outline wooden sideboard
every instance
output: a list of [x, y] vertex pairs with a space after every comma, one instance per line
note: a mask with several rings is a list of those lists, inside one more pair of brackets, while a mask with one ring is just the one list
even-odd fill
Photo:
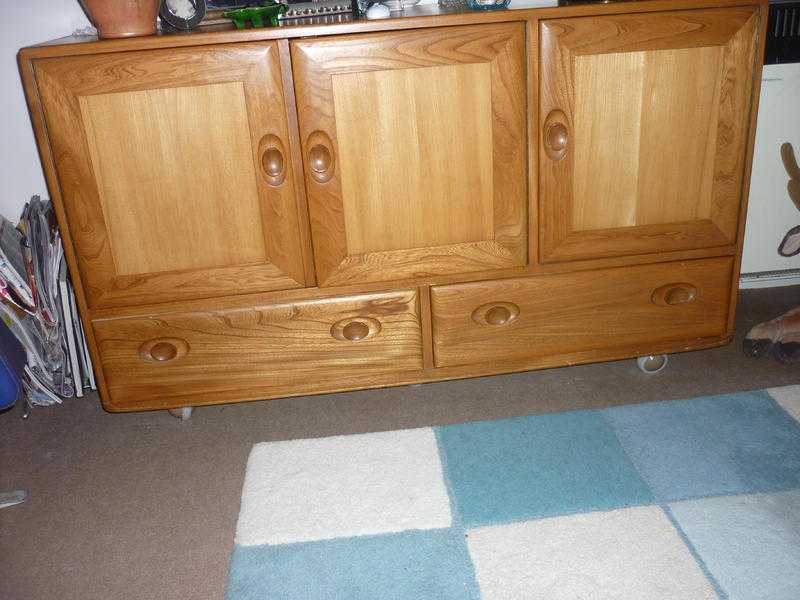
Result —
[[455, 12], [388, 20], [236, 31], [226, 30], [103, 41], [68, 39], [21, 50], [19, 61], [44, 170], [58, 217], [105, 408], [111, 411], [152, 410], [423, 382], [697, 349], [726, 344], [732, 334], [766, 22], [767, 0], [657, 0], [477, 13]]

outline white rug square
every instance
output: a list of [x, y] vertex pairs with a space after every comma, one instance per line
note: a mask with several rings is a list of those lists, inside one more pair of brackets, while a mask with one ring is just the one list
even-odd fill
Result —
[[254, 446], [248, 460], [235, 543], [243, 546], [303, 542], [345, 537], [450, 527], [452, 520], [449, 498], [444, 481], [436, 438], [431, 428], [312, 439], [262, 443]]
[[797, 420], [800, 421], [800, 385], [787, 386], [767, 389], [767, 391], [783, 409]]
[[670, 600], [716, 600], [718, 596], [669, 520], [658, 506], [646, 506], [603, 512], [588, 513], [468, 530], [468, 546], [483, 600], [580, 600], [638, 600], [647, 599]]

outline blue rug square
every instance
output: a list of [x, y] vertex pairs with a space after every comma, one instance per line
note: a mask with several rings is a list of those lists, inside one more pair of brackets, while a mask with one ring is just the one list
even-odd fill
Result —
[[800, 426], [763, 391], [682, 401], [664, 402], [607, 409], [606, 416], [615, 429], [618, 437], [641, 474], [648, 482], [660, 501], [672, 501], [721, 494], [744, 493], [779, 490], [800, 486]]
[[231, 600], [327, 600], [335, 599], [364, 600], [476, 600], [480, 597], [463, 532], [450, 529], [412, 531], [396, 534], [345, 538], [272, 546], [236, 546], [231, 561], [226, 599]]
[[436, 428], [446, 474], [457, 517], [467, 527], [513, 522], [564, 514], [616, 508], [650, 503], [654, 497], [637, 473], [609, 426], [598, 411], [584, 411], [495, 421], [461, 424]]

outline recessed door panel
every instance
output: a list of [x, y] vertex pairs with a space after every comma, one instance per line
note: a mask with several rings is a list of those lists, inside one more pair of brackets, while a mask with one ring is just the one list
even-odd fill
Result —
[[341, 181], [348, 254], [361, 254], [386, 250], [401, 250], [481, 241], [492, 238], [494, 228], [491, 111], [491, 70], [488, 63], [470, 64], [334, 75], [332, 79], [338, 141], [341, 157]]
[[758, 12], [754, 7], [563, 19], [541, 23], [542, 46], [540, 196], [541, 200], [541, 260], [549, 262], [732, 245], [736, 240], [750, 112]]
[[521, 266], [527, 259], [527, 190], [524, 37], [523, 24], [501, 24], [353, 36], [293, 43], [292, 50], [317, 273], [321, 286], [361, 281], [377, 281]]
[[[118, 275], [129, 275], [263, 263], [267, 259], [263, 231], [251, 224], [260, 222], [260, 206], [254, 166], [252, 161], [243, 84], [233, 83], [96, 95], [80, 98], [81, 115], [86, 126], [88, 145], [100, 193], [100, 201], [109, 234], [109, 243]], [[222, 199], [236, 197], [235, 210], [229, 205]], [[175, 185], [175, 172], [187, 174]], [[194, 126], [198, 122], [206, 124], [201, 128]]]
[[90, 305], [98, 307], [158, 302], [299, 287], [307, 284], [298, 213], [298, 199], [291, 171], [291, 150], [276, 43], [268, 43], [54, 59], [37, 62], [36, 71], [55, 154], [62, 195]]

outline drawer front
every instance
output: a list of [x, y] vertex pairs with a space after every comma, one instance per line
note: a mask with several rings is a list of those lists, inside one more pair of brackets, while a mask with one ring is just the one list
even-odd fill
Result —
[[440, 367], [510, 360], [541, 359], [561, 355], [619, 350], [645, 353], [647, 345], [723, 335], [727, 327], [733, 258], [711, 259], [525, 278], [434, 287], [431, 291], [435, 364]]
[[421, 329], [416, 289], [339, 298], [317, 299], [239, 309], [164, 314], [145, 317], [97, 320], [93, 324], [112, 409], [153, 408], [192, 403], [198, 404], [251, 399], [308, 391], [334, 390], [338, 387], [357, 387], [362, 377], [366, 387], [369, 375], [422, 369]]

